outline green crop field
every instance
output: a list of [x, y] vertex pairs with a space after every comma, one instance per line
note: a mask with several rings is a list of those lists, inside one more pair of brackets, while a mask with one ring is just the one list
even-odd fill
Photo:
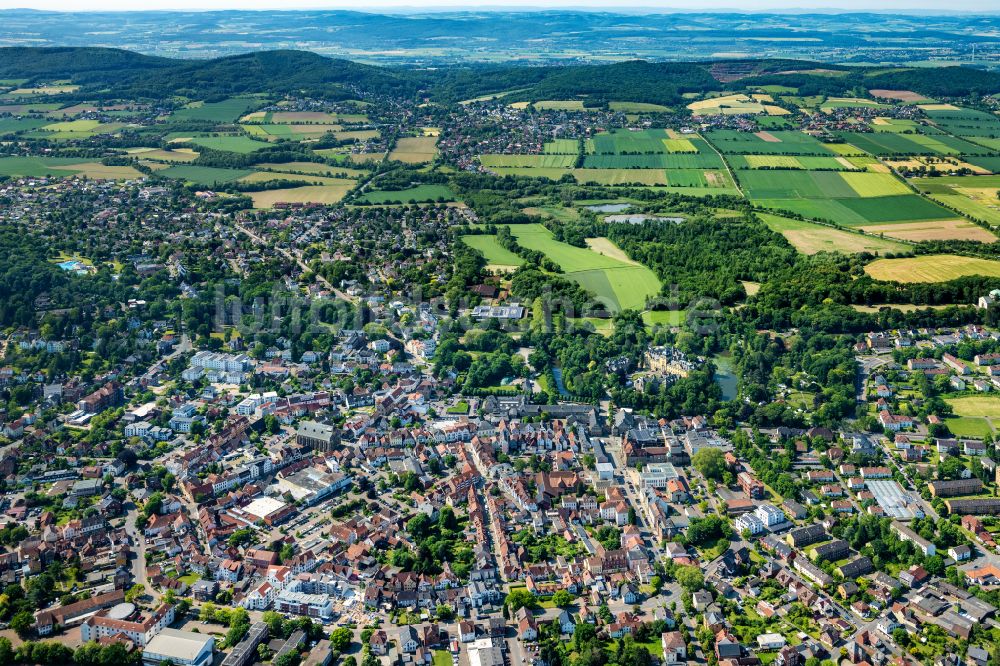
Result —
[[939, 134], [931, 136], [924, 134], [904, 134], [888, 132], [874, 133], [852, 133], [842, 132], [837, 135], [845, 141], [869, 153], [880, 157], [922, 155], [926, 156], [949, 155], [981, 155], [990, 153], [990, 149], [950, 136]]
[[597, 154], [642, 153], [658, 153], [667, 151], [664, 141], [671, 138], [667, 131], [662, 129], [653, 129], [640, 131], [620, 130], [609, 132], [600, 133], [587, 141], [588, 151]]
[[755, 170], [742, 172], [739, 176], [740, 183], [751, 199], [788, 199], [793, 198], [816, 199], [857, 197], [858, 193], [845, 180], [840, 172], [825, 172]]
[[579, 183], [593, 183], [601, 185], [625, 185], [629, 184], [648, 185], [664, 185], [668, 184], [667, 172], [661, 169], [586, 168], [571, 170], [572, 175]]
[[441, 201], [455, 201], [455, 195], [446, 185], [422, 184], [405, 190], [389, 191], [374, 191], [364, 194], [360, 199], [368, 203], [381, 204], [395, 202], [409, 203], [410, 202], [419, 203]]
[[1000, 117], [988, 113], [970, 109], [959, 108], [955, 110], [939, 109], [928, 109], [924, 111], [935, 124], [946, 131], [959, 136], [1000, 136]]
[[990, 423], [987, 419], [980, 417], [953, 417], [945, 419], [945, 424], [951, 433], [957, 437], [983, 438], [988, 435], [993, 435], [994, 431]]
[[657, 104], [636, 102], [613, 101], [609, 103], [609, 108], [613, 111], [617, 111], [625, 113], [662, 113], [671, 111], [671, 108]]
[[500, 245], [497, 240], [495, 235], [467, 235], [462, 237], [464, 243], [482, 253], [489, 265], [500, 267], [516, 267], [523, 264], [523, 259]]
[[478, 156], [483, 166], [488, 168], [501, 167], [546, 168], [569, 168], [574, 166], [577, 154], [572, 154], [511, 155], [505, 154], [486, 154]]
[[40, 128], [50, 123], [47, 119], [31, 118], [21, 118], [5, 117], [0, 119], [0, 135], [33, 130]]
[[[645, 308], [646, 298], [659, 294], [660, 286], [658, 278], [651, 270], [641, 265], [589, 249], [581, 248], [557, 241], [549, 230], [539, 224], [510, 225], [511, 231], [521, 246], [542, 252], [562, 268], [566, 277], [573, 280], [593, 293], [613, 310], [632, 308], [641, 310]], [[621, 250], [614, 247], [615, 254], [621, 255]]]
[[875, 254], [906, 251], [910, 248], [903, 244], [872, 236], [835, 229], [825, 226], [769, 214], [758, 213], [758, 217], [771, 229], [785, 236], [791, 245], [804, 254], [813, 254], [824, 251], [829, 252], [852, 253], [869, 252]]
[[827, 156], [835, 154], [829, 148], [812, 136], [796, 131], [780, 131], [751, 133], [732, 130], [715, 130], [704, 135], [723, 154], [791, 155], [814, 155]]
[[723, 168], [722, 162], [715, 153], [699, 153], [695, 154], [679, 153], [658, 153], [660, 154], [612, 155], [608, 154], [588, 155], [584, 158], [583, 167], [589, 169], [657, 169], [680, 168], [712, 168], [719, 169]]
[[575, 111], [584, 111], [583, 100], [546, 100], [532, 103], [534, 107], [539, 110], [552, 110]]
[[808, 170], [853, 170], [859, 168], [843, 157], [776, 155], [732, 155], [727, 158], [734, 169], [785, 169]]
[[994, 173], [1000, 172], [1000, 156], [971, 156], [964, 159], [969, 163], [986, 169]]
[[200, 185], [210, 185], [235, 181], [251, 174], [253, 170], [245, 169], [230, 169], [190, 165], [176, 165], [156, 172], [157, 176], [188, 181]]
[[697, 145], [689, 139], [664, 139], [663, 143], [666, 150], [671, 153], [690, 153], [699, 152]]
[[576, 155], [579, 151], [579, 142], [574, 139], [558, 139], [544, 143], [543, 152], [546, 154], [569, 155]]
[[195, 103], [185, 108], [179, 109], [172, 114], [172, 118], [179, 120], [201, 120], [222, 123], [233, 123], [246, 113], [249, 109], [260, 105], [264, 101], [254, 98], [233, 97], [219, 102], [197, 104]]
[[754, 199], [754, 203], [763, 207], [779, 211], [787, 211], [811, 219], [827, 221], [844, 226], [858, 226], [869, 224], [869, 220], [846, 207], [836, 200], [810, 199]]
[[935, 200], [973, 219], [982, 221], [994, 226], [1000, 226], [1000, 176], [984, 176], [946, 177], [939, 178], [919, 178], [911, 181], [919, 190]]
[[196, 145], [209, 149], [234, 153], [247, 154], [268, 147], [268, 143], [262, 141], [258, 141], [246, 136], [240, 135], [228, 135], [224, 136], [214, 136], [194, 137], [189, 141]]
[[874, 278], [878, 280], [912, 283], [930, 283], [947, 281], [967, 276], [977, 275], [989, 277], [1000, 277], [1000, 261], [953, 255], [924, 255], [910, 258], [890, 259], [879, 259], [867, 265], [864, 270]]
[[86, 160], [79, 158], [18, 157], [0, 157], [0, 176], [21, 177], [35, 177], [54, 176], [61, 177], [71, 175], [79, 171], [67, 168], [68, 165], [78, 164]]
[[903, 222], [954, 219], [956, 215], [931, 201], [914, 194], [907, 194], [898, 196], [870, 198], [842, 199], [837, 203], [868, 221], [875, 223]]

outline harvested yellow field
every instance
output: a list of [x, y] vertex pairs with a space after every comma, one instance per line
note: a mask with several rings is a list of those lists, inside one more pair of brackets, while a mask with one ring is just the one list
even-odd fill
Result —
[[726, 114], [760, 114], [765, 112], [763, 105], [744, 94], [736, 94], [696, 101], [688, 104], [687, 108], [697, 115]]
[[779, 168], [802, 169], [802, 164], [795, 156], [785, 155], [746, 155], [744, 158], [749, 166], [754, 169], [767, 168]]
[[337, 176], [344, 173], [348, 177], [355, 177], [365, 173], [364, 171], [350, 168], [319, 163], [309, 162], [290, 162], [288, 163], [264, 163], [257, 165], [257, 168], [275, 171], [295, 172], [320, 175], [333, 174]]
[[270, 121], [274, 123], [327, 123], [336, 122], [337, 115], [324, 112], [295, 111], [293, 112], [275, 112], [271, 114]]
[[729, 184], [725, 176], [720, 171], [704, 171], [703, 173], [706, 182], [709, 187], [725, 187]]
[[9, 95], [13, 96], [18, 95], [52, 95], [76, 92], [81, 87], [78, 85], [52, 85], [50, 86], [44, 86], [20, 88], [11, 91]]
[[627, 254], [611, 240], [605, 237], [597, 237], [584, 239], [589, 249], [597, 253], [629, 264], [641, 265], [629, 258]]
[[436, 137], [405, 137], [397, 140], [395, 148], [389, 153], [389, 159], [412, 164], [417, 164], [432, 161], [437, 154]]
[[915, 92], [907, 90], [873, 89], [868, 91], [873, 97], [877, 97], [885, 99], [890, 99], [905, 102], [918, 102], [927, 101], [928, 98]]
[[353, 130], [339, 131], [334, 133], [335, 138], [340, 141], [362, 141], [379, 138], [379, 130], [370, 129], [372, 130]]
[[769, 115], [774, 116], [781, 116], [790, 115], [792, 112], [787, 109], [774, 105], [764, 105], [763, 108], [765, 112]]
[[954, 219], [941, 221], [927, 221], [893, 224], [869, 225], [860, 228], [867, 232], [914, 242], [945, 240], [967, 240], [988, 243], [997, 242], [997, 237], [987, 230], [964, 219]]
[[910, 190], [905, 184], [890, 174], [845, 172], [840, 175], [846, 183], [861, 197], [875, 197], [910, 194]]
[[926, 111], [954, 110], [959, 110], [959, 107], [955, 106], [951, 104], [922, 104], [917, 106]]
[[255, 192], [249, 193], [253, 201], [255, 208], [262, 209], [273, 208], [276, 203], [302, 203], [333, 204], [339, 202], [353, 186], [353, 181], [344, 181], [344, 185], [329, 185], [311, 186]]
[[584, 111], [583, 100], [546, 100], [533, 103], [534, 108], [539, 110]]
[[143, 174], [132, 167], [128, 166], [107, 166], [97, 162], [85, 162], [83, 163], [68, 165], [61, 167], [70, 170], [80, 171], [75, 177], [85, 176], [90, 179], [109, 180], [124, 180], [142, 178]]
[[190, 162], [196, 159], [200, 155], [192, 149], [183, 148], [174, 150], [150, 149], [145, 149], [129, 150], [129, 154], [135, 154], [141, 159], [168, 162]]
[[325, 185], [338, 186], [346, 184], [353, 184], [352, 180], [340, 178], [320, 176], [313, 174], [297, 174], [288, 172], [272, 171], [258, 171], [250, 174], [239, 179], [239, 182], [250, 183], [269, 182], [283, 180], [302, 182], [307, 182], [313, 185]]
[[825, 147], [839, 155], [851, 157], [852, 156], [863, 156], [867, 154], [863, 151], [850, 144], [844, 143], [823, 143], [824, 147]]
[[751, 95], [752, 99], [762, 102], [774, 102], [773, 98], [770, 94], [760, 93], [755, 93]]
[[[347, 156], [354, 162], [361, 164], [373, 162], [378, 162], [382, 160], [384, 156], [382, 153], [352, 153]], [[324, 151], [316, 151], [321, 155]]]
[[962, 277], [976, 275], [990, 277], [1000, 277], [1000, 262], [992, 260], [944, 254], [945, 255], [927, 255], [909, 258], [893, 259], [879, 259], [865, 266], [865, 272], [876, 280], [910, 283], [930, 283], [950, 281]]
[[671, 153], [697, 153], [698, 151], [694, 144], [689, 139], [677, 139], [672, 138], [668, 139], [664, 139], [663, 143], [667, 151]]

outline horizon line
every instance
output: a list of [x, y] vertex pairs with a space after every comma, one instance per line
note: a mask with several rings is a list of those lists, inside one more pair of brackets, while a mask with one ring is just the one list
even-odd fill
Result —
[[847, 14], [898, 15], [905, 16], [928, 15], [951, 16], [1000, 16], [1000, 8], [966, 9], [948, 9], [932, 7], [858, 8], [833, 5], [822, 7], [764, 7], [748, 8], [726, 7], [715, 8], [648, 5], [637, 4], [628, 6], [539, 4], [535, 5], [486, 5], [480, 6], [439, 4], [424, 6], [405, 4], [388, 4], [368, 9], [341, 7], [302, 6], [236, 7], [222, 5], [207, 7], [200, 7], [118, 8], [53, 9], [28, 6], [0, 7], [0, 12], [35, 12], [45, 14], [71, 14], [125, 13], [134, 14], [200, 13], [234, 12], [257, 13], [286, 13], [309, 12], [351, 13], [379, 15], [441, 13], [539, 13], [543, 12], [629, 14], [767, 14], [827, 14], [832, 15]]

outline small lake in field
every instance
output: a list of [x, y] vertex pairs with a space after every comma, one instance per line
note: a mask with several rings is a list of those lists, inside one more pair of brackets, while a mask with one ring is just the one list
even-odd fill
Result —
[[737, 398], [738, 394], [737, 379], [730, 354], [728, 352], [716, 356], [711, 359], [716, 364], [715, 380], [722, 390], [723, 399], [728, 400], [733, 400]]
[[618, 213], [627, 210], [632, 206], [628, 203], [610, 203], [608, 204], [603, 204], [591, 205], [584, 207], [588, 210], [600, 213]]
[[644, 214], [618, 214], [616, 215], [609, 215], [604, 218], [604, 221], [610, 223], [617, 223], [640, 224], [647, 222], [671, 222], [678, 224], [684, 221], [685, 217], [665, 216], [660, 216]]

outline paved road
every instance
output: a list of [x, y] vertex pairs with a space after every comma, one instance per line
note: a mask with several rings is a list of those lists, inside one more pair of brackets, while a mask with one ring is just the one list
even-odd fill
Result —
[[148, 582], [145, 563], [146, 559], [146, 547], [144, 535], [137, 525], [138, 509], [134, 503], [130, 501], [126, 504], [127, 510], [125, 524], [125, 529], [135, 547], [135, 552], [131, 565], [133, 584], [143, 585], [148, 593], [155, 598], [158, 596], [156, 592]]
[[[276, 251], [295, 263], [305, 272], [311, 272], [310, 268], [301, 257], [300, 255], [281, 247], [268, 242], [260, 236], [246, 227], [234, 222], [233, 227], [248, 237], [257, 244], [272, 251]], [[349, 302], [356, 302], [356, 299], [343, 292], [338, 289], [324, 277], [317, 274], [316, 279], [329, 289], [340, 299]]]

